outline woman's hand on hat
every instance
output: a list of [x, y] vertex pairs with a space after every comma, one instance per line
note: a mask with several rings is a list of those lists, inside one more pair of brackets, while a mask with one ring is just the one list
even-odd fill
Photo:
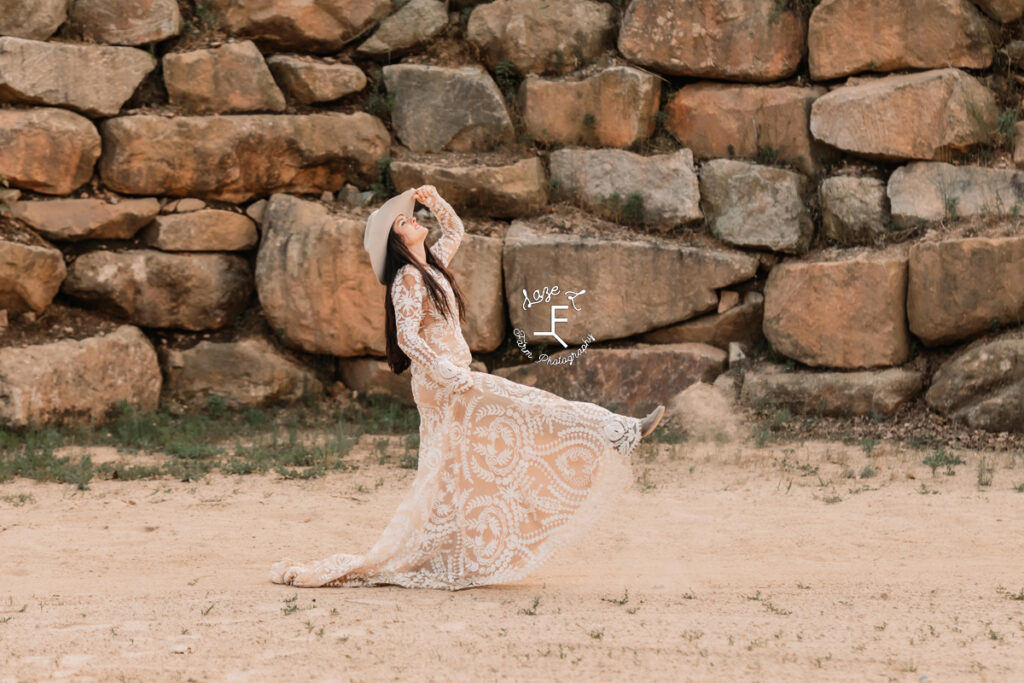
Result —
[[415, 200], [423, 204], [427, 205], [429, 200], [438, 194], [434, 185], [422, 185], [414, 190], [413, 195]]

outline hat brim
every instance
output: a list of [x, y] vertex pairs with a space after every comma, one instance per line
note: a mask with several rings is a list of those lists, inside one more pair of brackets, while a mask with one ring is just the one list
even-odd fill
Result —
[[384, 284], [384, 270], [387, 248], [388, 237], [395, 219], [400, 214], [412, 216], [415, 204], [414, 193], [416, 188], [411, 188], [399, 194], [393, 196], [372, 212], [368, 218], [364, 232], [364, 247], [369, 255], [373, 270], [379, 281]]

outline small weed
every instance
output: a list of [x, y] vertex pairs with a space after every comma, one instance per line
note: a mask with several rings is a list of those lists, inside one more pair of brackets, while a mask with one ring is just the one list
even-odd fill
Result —
[[877, 472], [871, 464], [866, 464], [861, 470], [859, 476], [860, 479], [868, 478], [872, 478], [876, 476]]
[[297, 601], [297, 593], [290, 598], [284, 598], [285, 607], [282, 607], [281, 610], [284, 615], [288, 615], [293, 613], [298, 610]]
[[535, 596], [533, 604], [530, 608], [523, 608], [519, 610], [519, 613], [524, 614], [530, 616], [536, 616], [537, 612], [537, 608], [539, 604], [540, 600], [540, 595]]
[[982, 456], [978, 462], [977, 479], [977, 483], [981, 486], [991, 486], [993, 478], [994, 470], [993, 465], [988, 464], [986, 456]]
[[936, 471], [939, 467], [946, 466], [945, 475], [950, 476], [955, 475], [955, 471], [954, 466], [966, 463], [965, 461], [957, 455], [952, 454], [939, 447], [929, 456], [924, 459], [922, 463], [930, 467], [932, 471], [932, 475], [935, 476]]
[[203, 616], [207, 616], [213, 608], [215, 603], [211, 603], [206, 609], [202, 610], [201, 611], [201, 612]]
[[628, 588], [624, 589], [624, 593], [623, 597], [619, 599], [615, 599], [603, 597], [600, 599], [603, 601], [609, 602], [614, 604], [623, 605], [628, 602]]
[[590, 637], [596, 639], [600, 639], [603, 637], [605, 629], [601, 627], [600, 629], [596, 629], [589, 632]]

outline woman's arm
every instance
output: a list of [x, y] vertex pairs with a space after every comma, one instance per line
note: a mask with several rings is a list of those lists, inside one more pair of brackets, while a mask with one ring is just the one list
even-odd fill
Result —
[[434, 186], [423, 186], [430, 189], [423, 193], [423, 203], [427, 206], [438, 221], [442, 230], [442, 235], [430, 248], [435, 257], [446, 267], [452, 259], [462, 240], [465, 231], [463, 223], [450, 204], [441, 197]]
[[420, 336], [419, 329], [423, 314], [423, 297], [426, 290], [422, 280], [422, 275], [415, 267], [407, 266], [400, 270], [392, 285], [392, 297], [395, 311], [397, 340], [400, 348], [411, 360], [420, 364], [432, 375], [438, 384], [446, 385], [453, 384], [458, 392], [471, 387], [471, 379], [468, 371], [455, 365], [448, 360], [439, 356]]

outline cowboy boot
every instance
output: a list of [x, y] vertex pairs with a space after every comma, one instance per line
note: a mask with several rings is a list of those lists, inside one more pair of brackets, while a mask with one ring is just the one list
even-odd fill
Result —
[[640, 426], [641, 428], [641, 438], [648, 436], [659, 423], [664, 413], [665, 408], [664, 405], [658, 405], [654, 410], [641, 420]]

